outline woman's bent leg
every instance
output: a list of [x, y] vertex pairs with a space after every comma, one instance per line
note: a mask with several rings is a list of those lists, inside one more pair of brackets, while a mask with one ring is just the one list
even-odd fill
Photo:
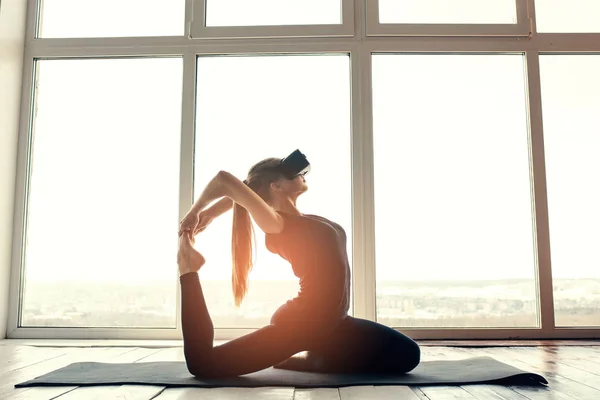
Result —
[[216, 347], [213, 347], [214, 328], [206, 304], [197, 272], [181, 275], [182, 316], [182, 325], [184, 344], [184, 352], [188, 370], [194, 375], [200, 377], [224, 377], [241, 375], [265, 369], [278, 363], [307, 348], [312, 336], [307, 328], [305, 333], [302, 327], [281, 325], [269, 325], [254, 332]]
[[184, 353], [189, 372], [193, 374], [197, 368], [196, 366], [206, 361], [201, 359], [207, 355], [213, 347], [214, 332], [213, 324], [208, 311], [199, 280], [198, 272], [191, 272], [180, 276], [181, 292], [181, 311], [182, 327], [184, 347]]
[[323, 359], [323, 370], [327, 372], [370, 373], [406, 373], [415, 368], [420, 363], [420, 349], [416, 342], [405, 335], [393, 329], [375, 322], [351, 317], [346, 317], [322, 348], [315, 350]]

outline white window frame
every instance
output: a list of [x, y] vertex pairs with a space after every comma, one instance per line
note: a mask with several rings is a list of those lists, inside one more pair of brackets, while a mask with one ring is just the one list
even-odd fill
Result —
[[193, 18], [189, 25], [189, 37], [196, 39], [257, 38], [277, 38], [300, 37], [349, 37], [354, 35], [354, 0], [340, 0], [341, 8], [341, 24], [299, 25], [280, 25], [258, 26], [206, 26], [206, 12], [208, 0], [193, 0]]
[[515, 0], [516, 6], [517, 24], [439, 24], [433, 23], [429, 24], [389, 23], [382, 24], [379, 20], [379, 0], [366, 0], [366, 24], [368, 36], [511, 36], [524, 37], [529, 36], [531, 32], [530, 21], [528, 14], [527, 0]]
[[[285, 40], [277, 40], [281, 36], [255, 38], [243, 37], [215, 40], [196, 40], [187, 36], [169, 37], [35, 39], [37, 8], [35, 0], [29, 0], [24, 66], [15, 201], [8, 329], [8, 338], [105, 339], [181, 339], [181, 312], [177, 303], [177, 327], [168, 329], [113, 328], [26, 328], [19, 325], [23, 280], [23, 260], [31, 144], [31, 129], [35, 82], [34, 67], [36, 59], [174, 56], [184, 58], [183, 74], [179, 209], [181, 219], [193, 203], [193, 156], [197, 56], [220, 54], [238, 55], [344, 53], [350, 54], [351, 70], [351, 145], [352, 174], [353, 304], [354, 316], [372, 320], [376, 318], [376, 292], [374, 218], [373, 120], [371, 71], [371, 59], [373, 53], [522, 53], [527, 59], [527, 83], [532, 190], [534, 202], [537, 286], [539, 297], [540, 328], [438, 328], [434, 329], [398, 328], [415, 339], [533, 339], [600, 338], [600, 328], [558, 328], [554, 326], [554, 312], [544, 156], [539, 54], [556, 53], [565, 54], [600, 53], [600, 34], [537, 34], [533, 23], [531, 36], [525, 40], [519, 37], [489, 37], [485, 34], [475, 37], [399, 37], [392, 34], [388, 37], [375, 37], [366, 34], [364, 0], [354, 0], [355, 35], [347, 37], [291, 37]], [[247, 329], [216, 329], [215, 339], [230, 339], [251, 331]], [[186, 0], [186, 23], [191, 25], [193, 0]], [[527, 0], [530, 19], [535, 17], [534, 0]]]

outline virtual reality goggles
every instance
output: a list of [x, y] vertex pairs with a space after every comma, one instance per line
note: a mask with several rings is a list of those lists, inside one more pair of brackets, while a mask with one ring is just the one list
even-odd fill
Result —
[[310, 164], [305, 155], [298, 150], [295, 150], [289, 155], [281, 160], [279, 164], [277, 169], [282, 173], [289, 179], [293, 179], [299, 175], [303, 175], [309, 172], [311, 168]]

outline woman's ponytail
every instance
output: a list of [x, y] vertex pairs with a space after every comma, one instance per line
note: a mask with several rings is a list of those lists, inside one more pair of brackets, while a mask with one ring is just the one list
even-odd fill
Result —
[[[232, 286], [235, 303], [235, 305], [239, 307], [248, 290], [248, 275], [254, 264], [253, 255], [255, 239], [252, 221], [249, 212], [242, 206], [234, 202], [233, 211], [232, 244]], [[243, 182], [250, 188], [269, 205], [270, 198], [269, 187], [270, 183], [282, 178], [282, 175], [276, 170], [281, 161], [281, 158], [267, 158], [254, 165], [248, 173], [248, 179]]]
[[253, 246], [254, 232], [250, 216], [247, 210], [239, 204], [234, 203], [233, 210], [232, 245], [232, 286], [235, 304], [239, 307], [248, 290], [248, 276], [253, 264]]

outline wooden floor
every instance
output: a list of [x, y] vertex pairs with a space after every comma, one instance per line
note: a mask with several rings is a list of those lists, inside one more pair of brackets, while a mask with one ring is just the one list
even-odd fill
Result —
[[490, 356], [519, 368], [542, 374], [550, 383], [547, 387], [533, 387], [484, 385], [403, 387], [399, 386], [368, 386], [333, 389], [258, 388], [246, 389], [227, 388], [209, 389], [192, 388], [178, 389], [168, 389], [157, 386], [136, 386], [132, 385], [88, 387], [43, 387], [14, 389], [15, 384], [79, 361], [118, 362], [183, 361], [182, 347], [149, 348], [105, 342], [99, 347], [79, 341], [71, 343], [69, 347], [58, 346], [41, 341], [1, 340], [0, 345], [0, 399], [55, 399], [66, 400], [83, 399], [87, 400], [100, 399], [157, 399], [161, 400], [190, 399], [237, 399], [298, 400], [419, 399], [440, 400], [493, 399], [524, 400], [553, 399], [600, 400], [600, 342], [593, 342], [582, 345], [576, 343], [529, 347], [449, 347], [437, 345], [422, 345], [422, 360], [448, 360], [479, 356]]

